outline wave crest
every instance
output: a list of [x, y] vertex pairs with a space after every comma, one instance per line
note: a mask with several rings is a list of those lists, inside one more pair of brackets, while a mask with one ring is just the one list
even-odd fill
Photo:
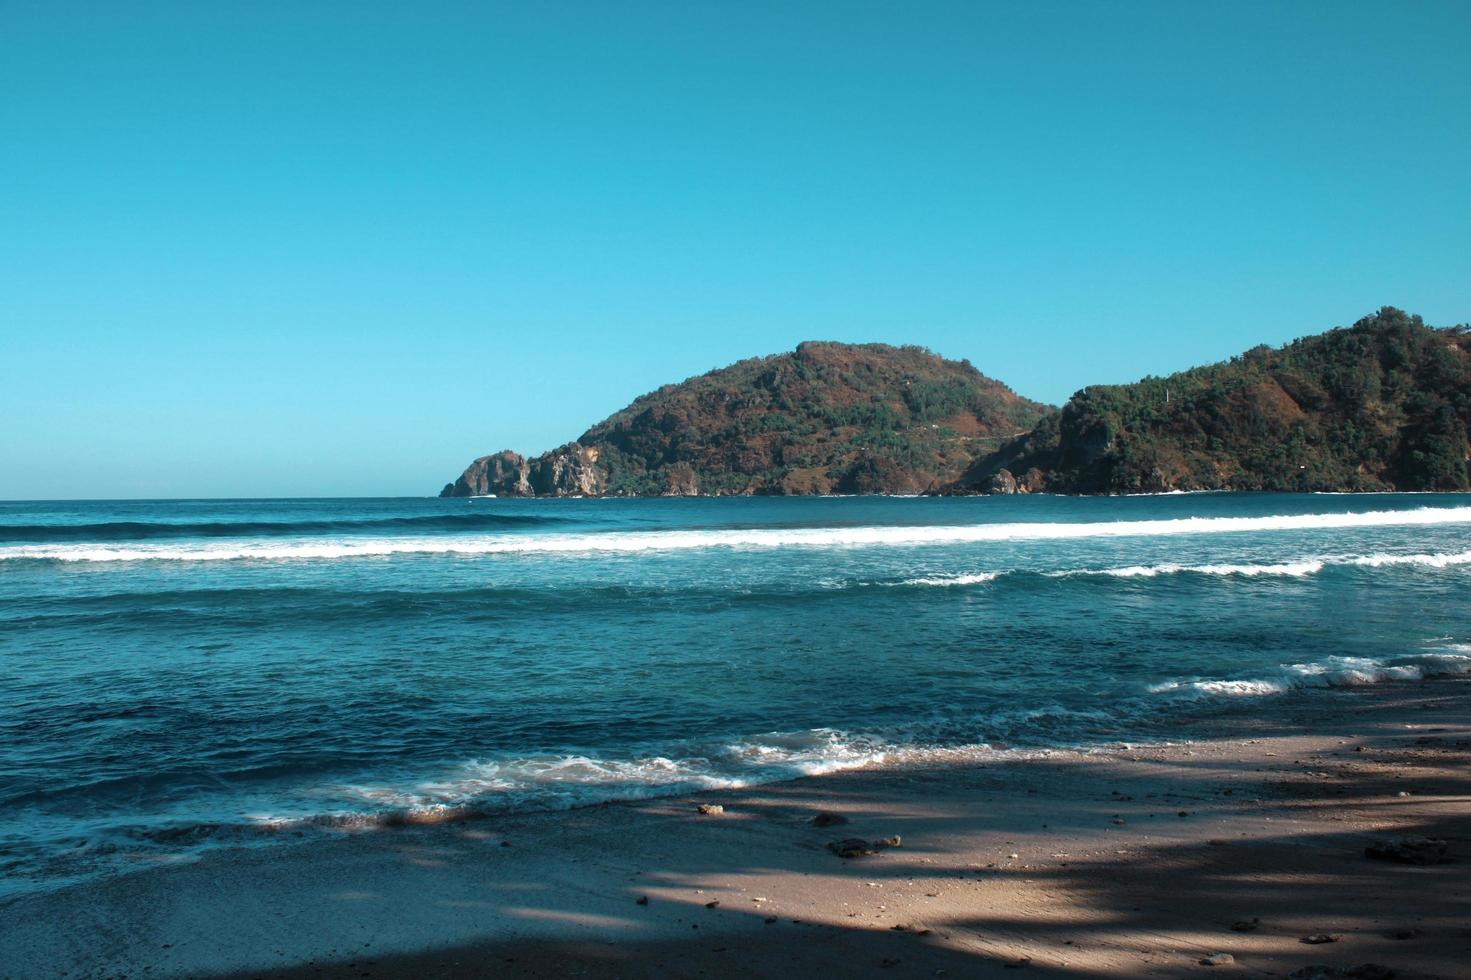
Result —
[[999, 572], [981, 572], [979, 573], [960, 574], [945, 576], [937, 576], [919, 577], [886, 584], [895, 586], [920, 587], [932, 586], [937, 587], [956, 587], [983, 584], [995, 580], [1005, 573]]
[[1130, 566], [1111, 569], [1093, 570], [1072, 570], [1050, 573], [1054, 577], [1097, 575], [1124, 578], [1155, 577], [1163, 575], [1186, 574], [1253, 577], [1264, 576], [1279, 576], [1300, 577], [1315, 574], [1323, 569], [1326, 560], [1306, 560], [1294, 562], [1271, 564], [1215, 564], [1185, 565], [1170, 563], [1151, 566]]
[[93, 544], [0, 547], [0, 560], [26, 559], [77, 562], [339, 559], [435, 554], [472, 555], [599, 552], [631, 553], [712, 548], [764, 548], [797, 547], [834, 548], [903, 547], [1009, 541], [1158, 536], [1471, 523], [1471, 506], [1390, 511], [1255, 517], [1196, 518], [1082, 523], [1014, 523], [950, 526], [908, 526], [780, 529], [776, 528], [666, 531], [616, 531], [582, 534], [543, 534], [212, 544], [169, 546], [106, 547]]
[[[924, 576], [886, 582], [855, 584], [900, 587], [958, 587], [985, 584], [1013, 575], [1039, 574], [1045, 578], [1061, 579], [1082, 577], [1149, 578], [1177, 575], [1195, 575], [1250, 578], [1261, 577], [1305, 577], [1315, 575], [1330, 567], [1420, 567], [1440, 569], [1471, 564], [1471, 551], [1454, 553], [1406, 554], [1380, 554], [1364, 556], [1329, 556], [1276, 563], [1229, 563], [1136, 565], [1102, 569], [1067, 569], [1037, 573], [1020, 570], [990, 571]], [[827, 588], [842, 588], [852, 584], [828, 581]]]
[[1471, 644], [1455, 644], [1425, 653], [1391, 658], [1333, 657], [1314, 662], [1281, 665], [1273, 676], [1256, 678], [1200, 678], [1171, 680], [1150, 687], [1150, 693], [1198, 698], [1209, 697], [1256, 697], [1285, 693], [1294, 689], [1355, 687], [1390, 682], [1412, 682], [1435, 678], [1471, 675]]

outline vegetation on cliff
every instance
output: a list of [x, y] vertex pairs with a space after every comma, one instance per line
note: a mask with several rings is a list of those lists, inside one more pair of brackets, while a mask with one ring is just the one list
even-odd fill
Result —
[[976, 462], [948, 492], [1046, 491], [1080, 493], [1141, 492], [1212, 489], [1301, 491], [1464, 490], [1471, 488], [1467, 434], [1471, 424], [1471, 333], [1464, 327], [1434, 329], [1401, 311], [1387, 307], [1351, 326], [1296, 341], [1276, 350], [1261, 346], [1224, 362], [1127, 385], [1087, 387], [1026, 434]]
[[1019, 396], [965, 362], [946, 360], [922, 348], [810, 341], [787, 353], [745, 360], [640, 397], [568, 445], [530, 460], [508, 451], [477, 459], [442, 495], [920, 493], [953, 482], [974, 460], [1028, 429], [1050, 409]]

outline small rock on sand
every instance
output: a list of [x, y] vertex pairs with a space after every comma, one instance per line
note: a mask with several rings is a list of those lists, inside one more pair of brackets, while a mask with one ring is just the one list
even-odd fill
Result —
[[1204, 958], [1199, 961], [1201, 965], [1214, 967], [1219, 966], [1231, 965], [1235, 962], [1234, 958], [1231, 954], [1225, 953], [1216, 953]]
[[719, 804], [707, 804], [699, 804], [696, 809], [699, 814], [704, 815], [723, 815], [725, 811], [723, 805]]
[[1311, 945], [1327, 944], [1337, 942], [1341, 937], [1336, 935], [1324, 934], [1312, 934], [1301, 938], [1299, 942]]
[[827, 849], [844, 858], [851, 858], [874, 855], [885, 849], [901, 846], [901, 838], [897, 836], [871, 841], [860, 838], [849, 838], [827, 844]]
[[1418, 836], [1406, 836], [1375, 841], [1365, 848], [1365, 856], [1374, 859], [1417, 865], [1433, 865], [1447, 860], [1447, 845], [1445, 840]]
[[1255, 917], [1249, 920], [1241, 920], [1232, 924], [1231, 929], [1237, 932], [1247, 932], [1252, 931], [1258, 928], [1260, 924], [1260, 919]]
[[820, 812], [812, 818], [810, 822], [813, 826], [820, 827], [827, 827], [841, 825], [848, 823], [848, 819], [840, 814], [829, 812]]

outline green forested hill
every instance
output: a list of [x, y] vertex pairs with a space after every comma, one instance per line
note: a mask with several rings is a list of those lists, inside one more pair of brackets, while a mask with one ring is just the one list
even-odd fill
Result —
[[811, 341], [788, 353], [746, 360], [644, 395], [564, 447], [530, 460], [508, 451], [477, 459], [442, 495], [709, 494], [920, 493], [953, 482], [977, 458], [1028, 429], [1049, 410], [981, 374], [967, 362], [946, 360], [922, 348]]
[[1301, 339], [1276, 350], [1261, 346], [1224, 362], [1134, 384], [1086, 387], [1027, 434], [977, 461], [949, 492], [1045, 491], [1084, 493], [1212, 489], [1257, 490], [1464, 490], [1469, 488], [1467, 431], [1471, 424], [1471, 333], [1464, 327], [1432, 329], [1415, 316], [1389, 307], [1348, 327]]

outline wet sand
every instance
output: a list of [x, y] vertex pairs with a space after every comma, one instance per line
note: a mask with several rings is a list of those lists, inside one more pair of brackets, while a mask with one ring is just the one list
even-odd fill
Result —
[[[1224, 719], [1217, 737], [1187, 744], [1054, 753], [1047, 758], [855, 771], [732, 792], [436, 826], [378, 830], [323, 842], [208, 853], [200, 859], [0, 904], [0, 976], [494, 977], [1079, 976], [1288, 975], [1307, 966], [1380, 964], [1404, 978], [1471, 976], [1471, 680], [1440, 680], [1349, 691], [1313, 691], [1254, 702], [1256, 714]], [[1406, 834], [1444, 839], [1454, 860], [1426, 867], [1373, 860], [1363, 850], [1375, 840]], [[871, 855], [844, 860], [824, 846], [839, 839], [895, 837], [903, 843]], [[839, 814], [844, 824], [813, 827], [818, 813]], [[697, 813], [701, 802], [724, 805], [720, 816]], [[1229, 965], [1201, 964], [1226, 953]]]

